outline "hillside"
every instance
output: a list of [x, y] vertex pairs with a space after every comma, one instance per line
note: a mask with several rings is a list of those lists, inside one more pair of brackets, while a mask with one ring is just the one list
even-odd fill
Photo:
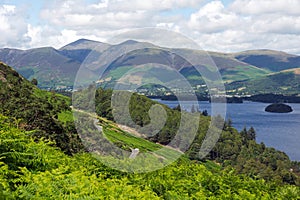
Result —
[[[132, 70], [136, 66], [145, 64], [150, 63], [155, 63], [163, 65], [170, 66], [172, 70], [176, 70], [186, 77], [193, 85], [198, 85], [203, 83], [203, 79], [193, 65], [194, 64], [199, 67], [204, 70], [208, 70], [209, 66], [214, 62], [218, 68], [221, 74], [224, 81], [229, 82], [248, 79], [263, 76], [270, 72], [267, 70], [261, 69], [256, 67], [239, 61], [233, 58], [229, 55], [217, 53], [209, 52], [209, 54], [201, 51], [196, 51], [185, 49], [171, 49], [151, 47], [147, 47], [140, 50], [136, 50], [122, 56], [116, 59], [107, 69], [106, 75], [103, 79], [117, 80], [126, 72]], [[191, 60], [185, 60], [181, 55], [185, 55], [185, 56]], [[192, 58], [197, 58], [193, 63], [189, 63], [189, 61], [194, 59]], [[211, 57], [212, 61], [208, 59], [208, 55]]]
[[[255, 130], [252, 128], [239, 132], [231, 126], [231, 122], [225, 122], [219, 139], [215, 146], [205, 157], [201, 158], [199, 153], [212, 118], [201, 115], [199, 122], [199, 128], [192, 142], [188, 131], [195, 127], [194, 121], [200, 113], [193, 113], [179, 112], [178, 109], [171, 109], [165, 106], [140, 95], [132, 94], [129, 107], [130, 118], [125, 114], [124, 108], [120, 105], [112, 110], [111, 103], [112, 90], [97, 89], [96, 93], [96, 113], [101, 117], [110, 120], [117, 120], [119, 125], [130, 127], [139, 133], [137, 137], [153, 142], [168, 146], [183, 152], [186, 151], [185, 155], [192, 160], [198, 160], [205, 161], [209, 160], [220, 163], [223, 168], [233, 167], [237, 173], [253, 176], [267, 180], [273, 180], [286, 183], [299, 184], [299, 164], [291, 162], [285, 153], [278, 151], [273, 148], [266, 147], [263, 143], [257, 144], [255, 140]], [[99, 120], [103, 126], [104, 134], [108, 131], [108, 137], [119, 147], [125, 150], [132, 148], [136, 148], [145, 149], [140, 147], [141, 142], [131, 137], [136, 137], [132, 132], [128, 135], [111, 123], [107, 126], [106, 120]], [[151, 125], [155, 119], [151, 116], [163, 115], [157, 111], [151, 111], [152, 115], [147, 112], [155, 105], [161, 105], [165, 110], [167, 117], [164, 125], [156, 134], [152, 134], [155, 129]], [[73, 105], [79, 109], [85, 109], [89, 106], [81, 100], [86, 94], [84, 90], [76, 94], [77, 97]], [[98, 147], [94, 146], [94, 137], [84, 139], [91, 148], [98, 151], [103, 152], [109, 148], [104, 144]], [[187, 131], [179, 137], [176, 135], [179, 128]], [[85, 127], [80, 119], [81, 130], [91, 130], [91, 128]], [[216, 124], [222, 125], [224, 120], [220, 118], [216, 118]], [[181, 126], [180, 118], [182, 117], [185, 125]], [[144, 148], [152, 150], [157, 148], [153, 146]], [[88, 135], [88, 132], [82, 131], [81, 135]], [[131, 94], [125, 91], [124, 96]], [[290, 169], [294, 169], [292, 173]], [[156, 123], [159, 127], [159, 122]], [[190, 140], [191, 145], [188, 144]]]
[[0, 113], [14, 118], [18, 121], [19, 126], [25, 130], [35, 130], [31, 133], [35, 136], [39, 138], [43, 137], [48, 138], [56, 142], [57, 146], [67, 153], [73, 153], [79, 151], [81, 147], [79, 139], [74, 130], [74, 125], [70, 124], [65, 124], [58, 119], [59, 113], [70, 111], [70, 102], [69, 98], [50, 92], [43, 91], [21, 76], [15, 71], [4, 63], [0, 63], [0, 101], [1, 105], [0, 109]]
[[230, 91], [235, 94], [237, 93], [252, 94], [252, 95], [257, 94], [263, 94], [274, 93], [278, 94], [291, 95], [298, 94], [300, 90], [300, 76], [299, 72], [300, 68], [295, 68], [297, 69], [282, 70], [284, 71], [269, 74], [269, 75], [255, 79], [235, 82], [231, 83], [226, 86], [228, 91]]
[[17, 128], [15, 124], [10, 122], [9, 118], [0, 115], [0, 150], [1, 156], [0, 169], [0, 198], [5, 199], [103, 199], [109, 198], [118, 199], [183, 199], [228, 199], [258, 199], [262, 198], [271, 199], [297, 199], [300, 194], [299, 187], [287, 185], [281, 186], [274, 182], [267, 182], [250, 178], [245, 176], [234, 175], [232, 170], [221, 171], [215, 163], [207, 163], [191, 162], [184, 157], [167, 167], [151, 173], [123, 173], [112, 169], [104, 165], [91, 155], [86, 153], [78, 154], [72, 157], [67, 156], [55, 147], [51, 147], [48, 143], [42, 140], [34, 141], [28, 136], [28, 132], [25, 132]]
[[6, 63], [11, 66], [23, 76], [28, 79], [36, 78], [39, 82], [39, 86], [43, 88], [57, 87], [58, 88], [64, 86], [69, 86], [73, 84], [76, 73], [79, 68], [80, 64], [78, 61], [69, 58], [62, 55], [55, 49], [51, 47], [45, 47], [41, 48], [26, 50], [22, 50], [0, 49], [0, 60]]
[[235, 58], [241, 61], [260, 68], [272, 71], [273, 72], [278, 72], [284, 70], [300, 67], [300, 56], [293, 55], [285, 53], [285, 52], [266, 50], [252, 50], [234, 54]]

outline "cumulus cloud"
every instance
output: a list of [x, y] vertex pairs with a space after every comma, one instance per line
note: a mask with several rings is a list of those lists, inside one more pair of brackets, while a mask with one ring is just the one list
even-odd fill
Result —
[[0, 30], [1, 34], [0, 41], [1, 46], [8, 47], [8, 46], [13, 47], [17, 47], [22, 46], [27, 43], [30, 39], [30, 38], [26, 36], [27, 30], [27, 24], [25, 20], [24, 19], [26, 16], [23, 11], [16, 8], [16, 6], [12, 5], [0, 5], [0, 25], [1, 23]]
[[300, 54], [300, 0], [233, 0], [231, 4], [225, 5], [222, 0], [153, 0], [149, 1], [133, 0], [100, 0], [91, 4], [84, 0], [69, 0], [63, 1], [55, 0], [53, 1], [45, 1], [45, 5], [40, 11], [39, 23], [32, 24], [26, 17], [26, 13], [18, 11], [16, 6], [0, 6], [0, 31], [4, 34], [0, 39], [1, 46], [14, 46], [25, 47], [50, 46], [59, 47], [80, 38], [85, 38], [97, 40], [104, 42], [113, 36], [132, 29], [147, 27], [158, 27], [182, 33], [198, 42], [204, 49], [227, 52], [261, 48], [267, 48]]
[[277, 13], [291, 15], [299, 15], [300, 10], [300, 1], [298, 0], [235, 0], [230, 7], [233, 10], [238, 13], [246, 14], [251, 15], [257, 15], [271, 13]]
[[250, 49], [267, 48], [286, 51], [292, 53], [300, 54], [300, 23], [300, 1], [296, 0], [286, 0], [288, 1], [274, 0], [271, 1], [267, 0], [263, 1], [257, 0], [236, 0], [226, 8], [221, 1], [213, 1], [200, 8], [199, 10], [191, 14], [188, 23], [187, 22], [189, 30], [193, 30], [194, 35], [192, 37], [205, 49], [228, 52], [245, 50]]
[[[112, 6], [112, 1], [108, 4], [107, 2], [103, 2], [99, 4], [91, 4], [87, 5], [82, 1], [77, 1], [76, 3], [73, 1], [57, 1], [52, 5], [41, 11], [41, 18], [45, 21], [47, 21], [50, 25], [58, 27], [62, 27], [66, 29], [70, 29], [75, 30], [79, 32], [94, 31], [113, 31], [122, 29], [135, 28], [147, 26], [154, 26], [155, 24], [153, 21], [153, 15], [150, 11], [146, 11], [142, 10], [143, 6], [139, 4], [139, 9], [133, 10], [127, 10], [123, 8], [118, 9]], [[123, 2], [124, 6], [128, 4]], [[93, 33], [98, 35], [99, 33]], [[143, 1], [137, 1], [140, 2], [145, 2]]]
[[60, 44], [72, 43], [70, 42], [72, 42], [79, 38], [76, 31], [72, 30], [62, 29], [64, 30], [58, 30], [46, 25], [44, 26], [33, 26], [29, 24], [28, 27], [28, 31], [26, 35], [30, 38], [31, 38], [30, 43], [29, 41], [28, 46], [34, 47], [49, 46], [55, 47], [57, 48], [63, 45]]
[[232, 28], [240, 25], [240, 17], [235, 14], [235, 13], [227, 11], [221, 1], [214, 1], [212, 2], [207, 4], [198, 11], [198, 12], [191, 14], [190, 19], [188, 23], [190, 29], [198, 30], [202, 32], [203, 33], [210, 33], [223, 31], [229, 28]]
[[100, 2], [100, 3], [98, 7], [103, 7], [107, 8], [111, 11], [134, 11], [138, 10], [151, 11], [171, 10], [173, 9], [180, 8], [193, 7], [198, 6], [205, 0], [188, 0], [190, 1], [184, 0], [153, 0], [149, 1], [133, 0], [122, 1], [118, 0], [110, 0], [112, 1], [108, 1]]

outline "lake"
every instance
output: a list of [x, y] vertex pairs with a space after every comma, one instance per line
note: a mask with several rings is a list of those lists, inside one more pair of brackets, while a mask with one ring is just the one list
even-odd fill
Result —
[[[248, 130], [252, 125], [256, 131], [256, 140], [258, 143], [263, 142], [269, 147], [273, 147], [278, 150], [283, 151], [293, 160], [300, 161], [300, 104], [288, 104], [293, 108], [293, 112], [289, 113], [269, 113], [264, 111], [265, 107], [270, 104], [255, 102], [248, 102], [246, 101], [242, 104], [227, 104], [227, 108], [226, 119], [230, 118], [234, 127], [240, 131], [246, 126]], [[211, 112], [211, 105], [209, 102], [199, 101], [200, 111], [207, 110], [210, 115]], [[169, 101], [159, 100], [155, 100], [166, 105], [172, 108], [176, 107], [179, 103], [176, 101]], [[198, 102], [186, 101], [182, 103], [183, 110], [191, 110], [192, 105]]]

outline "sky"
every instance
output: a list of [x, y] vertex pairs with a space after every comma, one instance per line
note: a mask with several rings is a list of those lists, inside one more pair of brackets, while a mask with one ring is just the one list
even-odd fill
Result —
[[253, 49], [272, 49], [300, 55], [300, 0], [71, 0], [0, 0], [0, 49], [5, 47], [25, 49], [46, 46], [51, 46], [59, 48], [78, 39], [83, 38], [105, 42], [111, 37], [136, 28], [156, 27], [174, 31], [185, 35], [197, 42], [202, 49], [220, 52], [235, 52]]

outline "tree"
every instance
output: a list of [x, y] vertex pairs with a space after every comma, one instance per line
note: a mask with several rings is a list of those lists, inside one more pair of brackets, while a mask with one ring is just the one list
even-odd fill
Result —
[[36, 78], [33, 78], [31, 81], [32, 84], [37, 86], [38, 84], [38, 82]]
[[247, 132], [247, 136], [248, 140], [256, 140], [256, 132], [254, 128], [252, 126]]
[[208, 116], [208, 111], [206, 110], [205, 109], [202, 113], [203, 116]]
[[172, 109], [174, 110], [181, 111], [181, 108], [179, 103], [177, 106]]

